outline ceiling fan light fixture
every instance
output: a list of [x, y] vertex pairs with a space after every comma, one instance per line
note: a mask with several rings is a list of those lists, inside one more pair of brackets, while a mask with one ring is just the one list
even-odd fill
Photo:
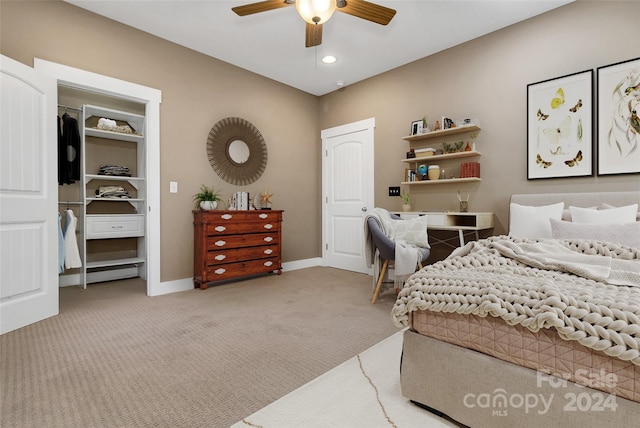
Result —
[[296, 9], [301, 17], [309, 24], [323, 24], [327, 22], [336, 9], [336, 0], [295, 0]]

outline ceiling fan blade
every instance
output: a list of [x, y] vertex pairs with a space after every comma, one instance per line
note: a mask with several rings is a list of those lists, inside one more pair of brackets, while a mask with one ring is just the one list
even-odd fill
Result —
[[231, 8], [237, 15], [242, 16], [263, 12], [289, 6], [294, 3], [287, 2], [284, 0], [267, 0], [259, 2]]
[[340, 7], [340, 1], [338, 1], [338, 11], [354, 16], [376, 23], [383, 25], [387, 25], [395, 15], [396, 11], [393, 9], [371, 3], [364, 0], [346, 0], [346, 4], [344, 7]]
[[306, 23], [306, 30], [305, 32], [306, 36], [305, 47], [311, 47], [320, 45], [322, 42], [322, 24], [312, 24]]

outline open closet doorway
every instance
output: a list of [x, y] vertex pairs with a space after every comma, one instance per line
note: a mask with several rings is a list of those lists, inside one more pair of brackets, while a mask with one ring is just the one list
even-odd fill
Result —
[[58, 210], [60, 214], [65, 245], [63, 272], [59, 276], [59, 286], [79, 286], [86, 288], [87, 284], [134, 277], [146, 278], [147, 255], [145, 225], [146, 202], [145, 107], [142, 103], [58, 85], [58, 119], [61, 131], [58, 152]]
[[78, 254], [83, 266], [67, 269], [60, 277], [60, 286], [79, 285], [83, 287], [87, 284], [124, 278], [137, 277], [145, 279], [147, 296], [164, 294], [160, 287], [159, 156], [159, 107], [162, 95], [159, 90], [35, 58], [34, 68], [57, 79], [58, 98], [58, 116], [68, 115], [76, 119], [81, 140], [80, 154], [80, 178], [71, 184], [59, 184], [58, 212], [66, 215], [68, 210], [76, 220]]

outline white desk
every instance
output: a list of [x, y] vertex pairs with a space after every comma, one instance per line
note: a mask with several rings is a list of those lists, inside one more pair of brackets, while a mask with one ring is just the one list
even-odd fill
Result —
[[[404, 219], [414, 218], [418, 216], [428, 216], [427, 226], [427, 230], [450, 231], [458, 233], [459, 246], [465, 246], [465, 233], [474, 233], [477, 241], [479, 238], [479, 231], [494, 228], [494, 214], [491, 212], [400, 212], [393, 212]], [[455, 248], [458, 245], [453, 245], [449, 242], [455, 238], [438, 239], [430, 236], [430, 241], [434, 244], [444, 244]]]

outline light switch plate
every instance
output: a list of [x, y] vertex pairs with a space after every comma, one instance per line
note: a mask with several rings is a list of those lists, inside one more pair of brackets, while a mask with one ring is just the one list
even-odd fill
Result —
[[178, 193], [178, 182], [172, 181], [170, 183], [170, 193]]

